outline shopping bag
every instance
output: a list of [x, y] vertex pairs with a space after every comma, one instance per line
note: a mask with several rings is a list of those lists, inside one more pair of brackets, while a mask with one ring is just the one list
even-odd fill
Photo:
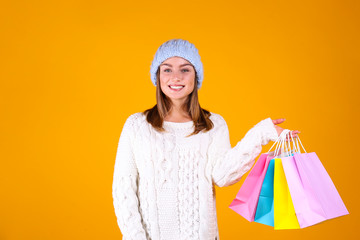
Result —
[[296, 216], [294, 207], [286, 179], [282, 163], [282, 158], [275, 158], [274, 181], [274, 230], [285, 229], [299, 229], [300, 227]]
[[335, 186], [320, 160], [315, 152], [309, 153], [294, 153], [294, 157], [300, 173], [306, 176], [310, 182], [313, 188], [317, 198], [320, 203], [323, 210], [327, 219], [330, 219], [338, 217], [349, 214], [349, 213], [338, 192]]
[[274, 226], [274, 205], [273, 190], [274, 170], [274, 166], [275, 160], [271, 159], [264, 178], [261, 189], [257, 206], [254, 221], [260, 223], [271, 226]]
[[[301, 228], [307, 227], [321, 222], [326, 220], [348, 214], [349, 213], [344, 204], [331, 179], [315, 152], [307, 153], [301, 142], [299, 136], [293, 141], [294, 151], [293, 155], [282, 159], [285, 174], [299, 224]], [[305, 152], [306, 153], [300, 153], [299, 141]]]
[[326, 216], [322, 208], [320, 203], [317, 198], [312, 185], [302, 171], [300, 172], [293, 156], [282, 158], [282, 162], [286, 178], [290, 192], [297, 218], [301, 229], [321, 222], [326, 220]]
[[260, 155], [260, 156], [253, 168], [248, 175], [237, 194], [235, 198], [229, 206], [229, 208], [233, 210], [242, 216], [249, 221], [254, 221], [255, 212], [263, 180], [269, 164], [268, 154], [266, 153]]

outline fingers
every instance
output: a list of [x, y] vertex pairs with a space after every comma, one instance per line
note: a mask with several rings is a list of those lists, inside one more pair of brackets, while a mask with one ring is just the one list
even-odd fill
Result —
[[281, 123], [285, 121], [285, 118], [279, 118], [281, 119], [276, 119], [272, 120], [273, 124], [275, 124], [276, 125]]
[[[285, 121], [287, 119], [283, 118], [278, 118], [280, 119], [276, 119], [272, 120], [273, 124], [276, 125], [281, 123]], [[291, 134], [292, 138], [297, 138], [299, 133], [301, 132], [299, 130], [295, 130], [290, 132], [292, 133]], [[281, 133], [284, 129], [278, 126], [275, 126], [276, 129], [279, 135], [281, 134]], [[286, 137], [286, 141], [290, 141], [291, 139], [290, 135], [287, 135]]]
[[[297, 130], [293, 130], [295, 131], [291, 131], [291, 135], [293, 138], [297, 138], [299, 133], [301, 132]], [[286, 137], [286, 141], [290, 141], [291, 139], [290, 135], [287, 135]]]

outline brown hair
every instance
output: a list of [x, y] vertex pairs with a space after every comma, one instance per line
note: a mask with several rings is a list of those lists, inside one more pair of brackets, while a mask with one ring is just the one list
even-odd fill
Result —
[[[198, 98], [198, 89], [197, 85], [198, 79], [196, 71], [195, 76], [194, 90], [189, 95], [186, 101], [182, 107], [187, 112], [188, 112], [193, 121], [195, 127], [194, 132], [187, 136], [188, 137], [196, 134], [203, 130], [206, 132], [213, 128], [213, 123], [209, 118], [211, 114], [208, 110], [201, 108]], [[146, 119], [157, 131], [164, 132], [163, 124], [164, 118], [168, 113], [171, 107], [171, 101], [162, 91], [160, 85], [160, 74], [159, 67], [156, 73], [157, 78], [156, 91], [156, 96], [157, 104], [153, 107], [142, 112], [146, 115]]]

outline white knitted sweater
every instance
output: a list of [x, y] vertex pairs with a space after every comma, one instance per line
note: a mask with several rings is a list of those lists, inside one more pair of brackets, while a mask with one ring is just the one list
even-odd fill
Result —
[[164, 121], [164, 128], [168, 131], [164, 133], [157, 132], [146, 120], [146, 116], [139, 112], [129, 116], [124, 125], [119, 140], [114, 169], [113, 184], [113, 202], [118, 224], [123, 235], [123, 240], [219, 240], [215, 200], [215, 184], [220, 187], [231, 185], [239, 181], [242, 176], [252, 167], [256, 158], [260, 153], [263, 145], [267, 144], [270, 140], [274, 141], [279, 137], [270, 117], [261, 121], [248, 131], [242, 140], [232, 149], [230, 142], [228, 128], [223, 116], [211, 112], [210, 118], [214, 124], [214, 128], [207, 132], [201, 132], [188, 138], [184, 137], [194, 130], [193, 121], [180, 123]]

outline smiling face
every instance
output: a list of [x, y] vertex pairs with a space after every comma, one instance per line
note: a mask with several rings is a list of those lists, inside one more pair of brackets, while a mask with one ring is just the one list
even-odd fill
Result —
[[162, 92], [174, 103], [181, 104], [185, 101], [189, 94], [194, 90], [195, 76], [195, 70], [192, 64], [188, 61], [183, 58], [179, 57], [171, 57], [164, 61], [160, 66], [160, 84]]

